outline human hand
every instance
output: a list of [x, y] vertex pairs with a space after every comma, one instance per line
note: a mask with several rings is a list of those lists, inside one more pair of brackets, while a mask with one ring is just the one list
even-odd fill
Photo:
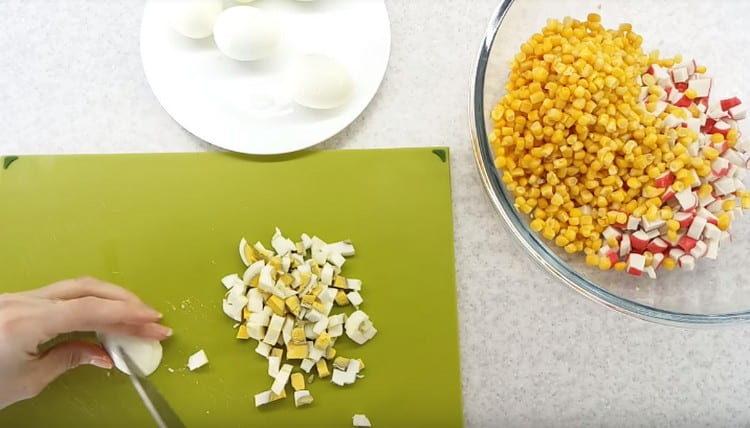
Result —
[[161, 316], [157, 311], [140, 301], [138, 297], [123, 288], [91, 278], [82, 278], [58, 282], [42, 288], [25, 292], [9, 294], [0, 294], [0, 409], [16, 402], [36, 396], [51, 382], [66, 371], [84, 364], [111, 369], [113, 364], [106, 351], [99, 345], [83, 341], [71, 341], [60, 344], [40, 355], [38, 346], [63, 333], [83, 331], [123, 334], [158, 340], [163, 340], [172, 334], [171, 329], [159, 324]]

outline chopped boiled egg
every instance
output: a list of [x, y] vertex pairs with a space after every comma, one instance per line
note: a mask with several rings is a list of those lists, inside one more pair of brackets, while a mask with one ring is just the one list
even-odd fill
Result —
[[289, 380], [293, 366], [289, 364], [284, 364], [278, 372], [271, 387], [271, 389], [275, 394], [280, 395], [284, 389]]
[[351, 314], [346, 321], [345, 325], [345, 329], [347, 336], [360, 345], [363, 344], [372, 338], [377, 332], [377, 331], [370, 320], [368, 315], [362, 311], [358, 310]]
[[255, 402], [255, 406], [258, 407], [268, 404], [268, 403], [282, 399], [286, 397], [286, 392], [282, 390], [282, 392], [279, 396], [270, 390], [259, 393], [254, 396]]
[[193, 371], [207, 364], [208, 364], [208, 359], [205, 351], [204, 352], [203, 348], [189, 357], [187, 365], [190, 371]]
[[[268, 360], [267, 374], [273, 378], [271, 388], [256, 395], [254, 404], [261, 406], [286, 397], [286, 385], [291, 382], [296, 407], [307, 405], [314, 401], [308, 387], [316, 375], [310, 372], [315, 368], [318, 377], [331, 379], [332, 383], [343, 386], [353, 384], [362, 377], [360, 373], [364, 366], [361, 360], [339, 357], [333, 345], [345, 335], [359, 345], [371, 339], [377, 332], [368, 315], [358, 308], [364, 301], [361, 291], [363, 281], [343, 276], [342, 271], [346, 258], [355, 255], [355, 248], [349, 240], [328, 243], [317, 237], [303, 234], [297, 242], [284, 236], [280, 229], [276, 228], [271, 238], [270, 250], [260, 242], [250, 245], [244, 238], [240, 240], [239, 251], [243, 264], [247, 267], [242, 275], [233, 274], [222, 277], [222, 282], [227, 289], [222, 305], [225, 313], [236, 322], [236, 337], [243, 340], [252, 339], [258, 342], [254, 351]], [[344, 313], [332, 313], [335, 307], [346, 307], [351, 305], [357, 310], [349, 316]], [[310, 376], [306, 385], [303, 373], [291, 373], [295, 366]]]
[[372, 427], [371, 423], [367, 417], [365, 415], [361, 414], [355, 414], [352, 419], [353, 427]]
[[305, 390], [295, 390], [294, 395], [295, 406], [298, 407], [311, 404], [313, 402], [313, 398], [309, 391]]

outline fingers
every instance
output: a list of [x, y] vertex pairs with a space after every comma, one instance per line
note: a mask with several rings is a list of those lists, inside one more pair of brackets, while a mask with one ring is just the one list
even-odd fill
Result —
[[89, 296], [76, 299], [61, 301], [57, 302], [51, 306], [47, 319], [48, 324], [46, 330], [47, 334], [53, 336], [62, 333], [76, 331], [105, 331], [115, 324], [129, 324], [134, 325], [155, 323], [161, 318], [161, 314], [142, 303], [111, 300]]
[[109, 326], [99, 331], [109, 334], [114, 334], [131, 336], [135, 336], [147, 339], [152, 339], [161, 341], [166, 339], [172, 335], [172, 329], [157, 323], [149, 323], [147, 324], [136, 325], [126, 324], [117, 324]]
[[82, 278], [72, 279], [61, 281], [33, 291], [32, 294], [41, 297], [49, 299], [67, 300], [79, 298], [87, 296], [93, 296], [106, 299], [136, 302], [140, 302], [140, 299], [133, 293], [121, 287], [90, 277], [84, 277]]
[[104, 349], [100, 346], [89, 342], [81, 341], [72, 341], [60, 344], [51, 349], [39, 359], [33, 362], [31, 370], [27, 379], [31, 384], [29, 388], [37, 394], [58, 377], [67, 371], [86, 364], [95, 366], [106, 369], [110, 369], [114, 366], [112, 361]]

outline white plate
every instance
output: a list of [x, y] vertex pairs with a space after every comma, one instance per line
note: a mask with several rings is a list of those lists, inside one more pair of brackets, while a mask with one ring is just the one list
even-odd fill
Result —
[[[248, 63], [233, 60], [218, 52], [212, 37], [198, 40], [186, 38], [172, 30], [162, 12], [160, 0], [149, 0], [145, 7], [141, 29], [141, 54], [146, 77], [156, 97], [167, 112], [184, 128], [201, 139], [228, 150], [253, 154], [278, 154], [304, 149], [328, 139], [346, 127], [364, 110], [374, 96], [384, 76], [390, 52], [390, 25], [384, 0], [316, 0], [309, 2], [290, 0], [259, 0], [250, 4], [277, 14], [282, 26], [283, 38], [274, 57]], [[294, 104], [284, 83], [288, 65], [295, 54], [320, 53], [331, 56], [347, 67], [355, 83], [352, 99], [344, 106], [330, 110], [313, 110]]]

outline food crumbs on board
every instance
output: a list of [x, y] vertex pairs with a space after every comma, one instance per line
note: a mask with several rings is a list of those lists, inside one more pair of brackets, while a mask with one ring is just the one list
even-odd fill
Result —
[[750, 194], [741, 180], [750, 162], [750, 140], [741, 137], [737, 122], [746, 118], [748, 106], [736, 97], [712, 100], [713, 77], [708, 76], [706, 67], [679, 55], [663, 59], [657, 50], [646, 54], [642, 48], [643, 39], [626, 22], [615, 29], [604, 29], [599, 15], [591, 12], [584, 22], [570, 18], [548, 20], [546, 26], [523, 44], [513, 59], [504, 97], [490, 113], [495, 127], [488, 136], [505, 187], [513, 194], [516, 209], [530, 216], [530, 228], [569, 253], [584, 253], [586, 264], [604, 270], [615, 270], [656, 279], [656, 271], [666, 260], [665, 269], [693, 270], [698, 258], [717, 259], [719, 248], [729, 244], [732, 221], [750, 207]]
[[[268, 249], [260, 242], [251, 245], [243, 237], [239, 244], [239, 255], [246, 269], [242, 275], [232, 274], [222, 277], [221, 282], [226, 290], [222, 303], [222, 309], [227, 316], [240, 323], [236, 337], [242, 340], [253, 339], [256, 345], [255, 352], [268, 360], [268, 375], [273, 379], [270, 388], [255, 395], [254, 400], [256, 408], [286, 397], [287, 388], [291, 383], [295, 407], [309, 406], [314, 400], [309, 388], [316, 376], [311, 370], [315, 367], [320, 378], [329, 377], [328, 362], [338, 361], [330, 381], [339, 386], [355, 384], [365, 366], [361, 359], [340, 357], [334, 346], [344, 336], [361, 345], [372, 339], [378, 332], [369, 316], [359, 308], [364, 304], [361, 280], [343, 276], [343, 268], [348, 257], [355, 256], [355, 249], [350, 240], [328, 243], [315, 236], [303, 234], [297, 242], [283, 236], [277, 227]], [[344, 312], [332, 314], [334, 307], [354, 306], [356, 310], [349, 317]], [[303, 372], [309, 374], [306, 385]]]

